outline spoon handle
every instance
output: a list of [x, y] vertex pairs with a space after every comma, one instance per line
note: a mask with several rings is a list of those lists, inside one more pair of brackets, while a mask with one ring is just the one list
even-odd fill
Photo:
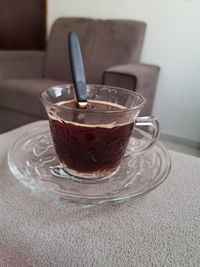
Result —
[[69, 54], [71, 69], [73, 82], [74, 84], [76, 97], [77, 99], [77, 103], [80, 108], [86, 108], [87, 106], [87, 96], [86, 83], [85, 74], [82, 56], [78, 38], [76, 33], [74, 32], [70, 32], [68, 36], [68, 40]]

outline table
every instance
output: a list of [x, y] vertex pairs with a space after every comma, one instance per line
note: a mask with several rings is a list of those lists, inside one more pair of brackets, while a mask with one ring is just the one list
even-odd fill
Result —
[[8, 167], [6, 157], [8, 148], [16, 139], [29, 129], [40, 125], [41, 121], [39, 121], [0, 135], [0, 240], [0, 266], [125, 266], [200, 266], [200, 159], [195, 157], [170, 151], [172, 162], [172, 170], [166, 180], [158, 187], [148, 194], [120, 203], [107, 204], [95, 206], [75, 204], [53, 199], [39, 193], [31, 191], [19, 182], [11, 173]]

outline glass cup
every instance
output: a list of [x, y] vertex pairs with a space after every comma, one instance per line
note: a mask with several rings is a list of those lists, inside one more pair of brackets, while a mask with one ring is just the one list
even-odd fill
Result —
[[88, 105], [87, 109], [81, 109], [76, 107], [75, 95], [73, 85], [68, 84], [64, 85], [54, 86], [45, 90], [41, 93], [40, 98], [48, 115], [51, 133], [56, 152], [60, 162], [65, 172], [82, 181], [91, 180], [99, 180], [104, 179], [113, 173], [118, 167], [125, 154], [128, 143], [134, 126], [150, 126], [153, 130], [151, 134], [152, 138], [145, 146], [138, 148], [133, 153], [146, 150], [152, 146], [158, 138], [159, 134], [159, 125], [157, 119], [151, 116], [139, 117], [138, 116], [146, 101], [143, 96], [132, 91], [115, 87], [103, 85], [87, 85]]

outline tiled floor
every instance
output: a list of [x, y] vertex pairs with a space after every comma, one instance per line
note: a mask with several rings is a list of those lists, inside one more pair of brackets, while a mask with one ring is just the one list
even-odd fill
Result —
[[161, 135], [160, 140], [161, 143], [168, 149], [172, 150], [186, 154], [192, 155], [195, 156], [200, 157], [200, 148], [199, 144], [197, 144], [195, 145], [194, 143], [190, 144], [189, 143], [181, 142], [181, 140], [176, 140], [178, 139], [173, 140], [173, 138], [170, 138], [163, 135]]

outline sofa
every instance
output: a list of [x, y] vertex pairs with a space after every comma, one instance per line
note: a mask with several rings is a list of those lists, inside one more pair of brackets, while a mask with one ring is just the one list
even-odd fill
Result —
[[146, 24], [143, 22], [128, 20], [104, 20], [88, 18], [68, 18], [60, 18], [55, 21], [51, 29], [49, 37], [45, 51], [0, 51], [0, 133], [7, 131], [30, 122], [47, 118], [46, 114], [40, 102], [39, 97], [40, 92], [49, 87], [60, 84], [68, 83], [72, 83], [71, 73], [69, 63], [67, 41], [68, 32], [75, 31], [78, 35], [83, 56], [87, 83], [92, 84], [106, 84], [133, 90], [145, 96], [148, 101], [143, 111], [143, 115], [151, 114], [159, 72], [159, 66], [141, 63], [140, 60], [145, 34]]

